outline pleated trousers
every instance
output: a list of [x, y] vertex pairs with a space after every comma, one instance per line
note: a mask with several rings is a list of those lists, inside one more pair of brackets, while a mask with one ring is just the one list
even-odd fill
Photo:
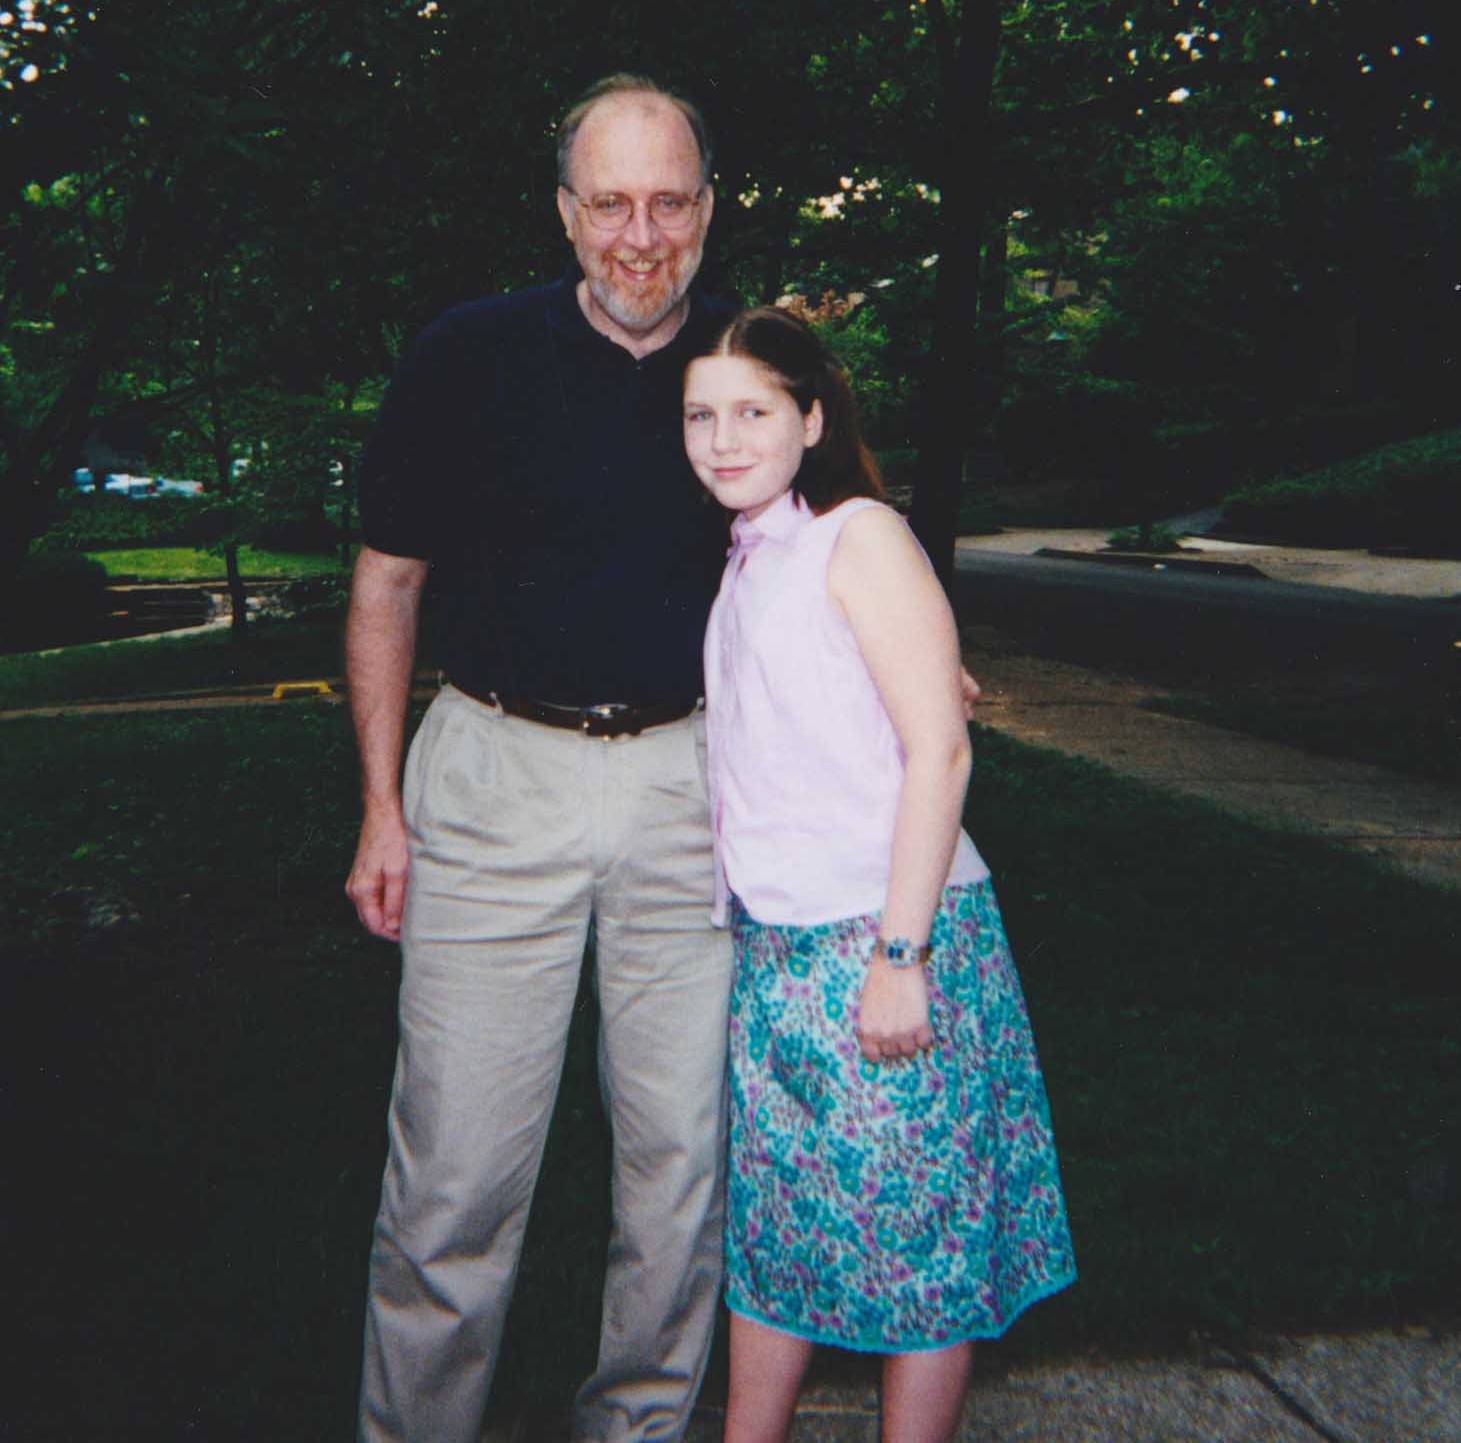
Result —
[[574, 1403], [575, 1439], [679, 1439], [703, 1375], [719, 1293], [725, 1116], [724, 1066], [731, 959], [727, 934], [709, 926], [713, 871], [706, 799], [703, 713], [629, 737], [602, 740], [508, 716], [447, 686], [429, 708], [409, 753], [404, 786], [411, 866], [403, 928], [399, 1047], [389, 1118], [389, 1151], [371, 1255], [359, 1437], [415, 1443], [477, 1443], [556, 1092], [589, 929], [593, 926], [600, 1015], [599, 1076], [613, 1135], [613, 1216], [597, 1367]]

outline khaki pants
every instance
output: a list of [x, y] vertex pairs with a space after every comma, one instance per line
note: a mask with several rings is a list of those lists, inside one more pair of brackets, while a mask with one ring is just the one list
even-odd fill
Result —
[[389, 1152], [371, 1259], [360, 1424], [361, 1439], [477, 1443], [556, 1090], [590, 922], [594, 922], [601, 1025], [598, 1068], [614, 1139], [612, 1230], [597, 1370], [577, 1396], [574, 1435], [590, 1440], [679, 1439], [700, 1382], [718, 1303], [724, 1143], [724, 1061], [731, 954], [727, 935], [709, 927], [713, 875], [706, 801], [703, 715], [607, 742], [513, 718], [447, 687], [430, 708], [410, 751], [404, 784], [412, 868], [404, 921], [399, 1050], [389, 1122]]

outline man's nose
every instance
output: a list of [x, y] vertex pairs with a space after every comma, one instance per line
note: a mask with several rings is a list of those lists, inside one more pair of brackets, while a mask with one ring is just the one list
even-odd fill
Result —
[[644, 251], [654, 250], [658, 242], [659, 233], [650, 215], [650, 202], [646, 202], [634, 204], [630, 220], [623, 233], [623, 237], [633, 248]]

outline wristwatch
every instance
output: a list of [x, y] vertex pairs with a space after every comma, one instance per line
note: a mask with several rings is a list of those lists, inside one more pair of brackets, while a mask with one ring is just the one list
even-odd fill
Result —
[[884, 938], [879, 936], [874, 944], [874, 956], [880, 956], [896, 969], [904, 969], [926, 964], [931, 956], [931, 944], [916, 945], [908, 938]]

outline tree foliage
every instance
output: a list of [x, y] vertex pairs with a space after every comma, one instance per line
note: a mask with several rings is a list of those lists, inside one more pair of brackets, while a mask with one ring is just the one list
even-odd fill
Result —
[[[1455, 418], [1461, 152], [1451, 23], [1423, 0], [737, 0], [697, 10], [616, 0], [506, 7], [483, 0], [169, 0], [29, 1], [0, 38], [0, 578], [41, 526], [85, 436], [100, 423], [146, 434], [151, 451], [210, 479], [243, 476], [234, 530], [241, 538], [276, 510], [307, 510], [353, 452], [403, 337], [447, 303], [556, 276], [566, 258], [552, 204], [552, 126], [571, 96], [607, 69], [643, 70], [702, 99], [719, 142], [710, 280], [749, 299], [864, 295], [839, 325], [877, 385], [875, 428], [883, 441], [923, 452], [916, 511], [932, 551], [947, 544], [966, 454], [1003, 446], [1016, 467], [1129, 471], [1129, 449], [1161, 474], [1169, 438], [1195, 427], [1261, 444], [1281, 416], [1330, 407], [1386, 411], [1397, 434]], [[1067, 417], [1069, 436], [1031, 417]], [[887, 338], [873, 366], [866, 338]]]

